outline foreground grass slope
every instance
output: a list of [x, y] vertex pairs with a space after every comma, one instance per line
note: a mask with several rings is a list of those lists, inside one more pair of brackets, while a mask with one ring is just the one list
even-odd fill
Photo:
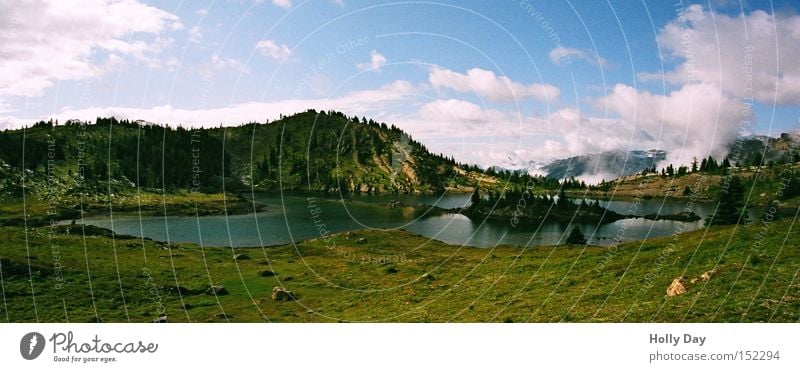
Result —
[[[758, 223], [745, 227], [714, 227], [709, 230], [621, 245], [615, 248], [567, 246], [526, 249], [511, 247], [483, 249], [450, 246], [401, 231], [361, 231], [281, 247], [245, 249], [205, 248], [188, 244], [170, 245], [136, 238], [104, 236], [105, 231], [74, 226], [57, 231], [42, 228], [26, 230], [18, 227], [0, 227], [3, 302], [0, 306], [0, 321], [85, 322], [151, 322], [165, 312], [170, 322], [264, 322], [396, 321], [409, 322], [526, 322], [590, 321], [727, 322], [797, 321], [800, 316], [800, 235], [796, 234], [791, 220], [771, 222], [766, 231]], [[674, 278], [682, 275], [693, 278], [714, 267], [719, 271], [710, 281], [689, 285], [687, 294], [665, 299], [665, 289]], [[298, 301], [274, 301], [269, 297], [274, 286], [283, 286], [297, 294]], [[205, 294], [210, 285], [223, 285], [229, 293], [224, 295]], [[233, 260], [235, 253], [249, 256]]]

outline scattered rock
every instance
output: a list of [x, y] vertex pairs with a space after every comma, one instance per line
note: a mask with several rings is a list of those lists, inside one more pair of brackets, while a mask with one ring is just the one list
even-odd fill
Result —
[[429, 273], [425, 273], [425, 274], [421, 276], [421, 280], [422, 279], [429, 281], [434, 281], [435, 279], [433, 275]]
[[251, 259], [251, 257], [245, 254], [237, 254], [233, 256], [233, 259], [236, 261], [249, 260]]
[[272, 277], [276, 275], [273, 271], [269, 270], [264, 270], [260, 272], [260, 276], [265, 277]]
[[686, 287], [685, 289], [684, 283], [686, 280], [686, 278], [682, 276], [681, 277], [675, 278], [667, 289], [666, 292], [667, 297], [671, 297], [683, 294], [686, 292]]
[[712, 269], [703, 273], [700, 277], [700, 279], [701, 279], [705, 282], [709, 281], [713, 275], [715, 275], [717, 271], [716, 269]]
[[183, 296], [197, 294], [196, 291], [191, 290], [181, 286], [170, 285], [168, 286], [163, 286], [162, 288], [166, 293], [171, 294], [175, 294]]
[[365, 238], [359, 238], [355, 241], [358, 243], [362, 244], [367, 242], [367, 239]]
[[166, 314], [163, 314], [161, 315], [152, 322], [154, 323], [166, 323], [168, 322]]
[[230, 293], [228, 291], [224, 286], [220, 285], [211, 285], [206, 292], [206, 294], [211, 295], [226, 295]]
[[296, 298], [292, 291], [286, 290], [285, 288], [281, 287], [274, 287], [272, 291], [272, 295], [271, 296], [273, 300], [278, 301], [291, 300], [295, 300]]
[[701, 280], [704, 282], [708, 282], [711, 278], [711, 277], [715, 275], [717, 271], [716, 269], [712, 269], [707, 271], [702, 274], [701, 274], [699, 278], [693, 278], [689, 281], [691, 284], [695, 284], [699, 282]]

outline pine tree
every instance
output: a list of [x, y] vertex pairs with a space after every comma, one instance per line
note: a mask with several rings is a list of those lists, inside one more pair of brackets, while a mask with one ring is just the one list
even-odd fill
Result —
[[800, 195], [800, 177], [796, 176], [792, 176], [784, 186], [785, 188], [779, 197], [784, 200], [792, 198], [796, 196]]
[[735, 176], [731, 178], [727, 188], [723, 185], [717, 196], [718, 206], [716, 213], [706, 219], [706, 225], [723, 225], [736, 224], [740, 222], [747, 223], [746, 211], [744, 203], [744, 187], [739, 177]]
[[479, 186], [476, 186], [473, 193], [471, 197], [471, 202], [473, 206], [477, 206], [481, 201], [481, 198], [479, 190]]
[[556, 206], [560, 209], [565, 209], [568, 205], [569, 201], [565, 193], [564, 187], [562, 187], [559, 192], [558, 198]]
[[583, 245], [587, 243], [587, 241], [581, 229], [577, 226], [574, 226], [570, 233], [566, 239], [566, 244]]

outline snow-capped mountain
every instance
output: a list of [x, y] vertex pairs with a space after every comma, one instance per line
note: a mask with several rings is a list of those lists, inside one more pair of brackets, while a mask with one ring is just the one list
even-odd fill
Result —
[[660, 162], [666, 159], [667, 152], [660, 150], [645, 150], [620, 151], [611, 151], [595, 154], [582, 155], [553, 161], [542, 168], [547, 177], [561, 179], [572, 177], [593, 179], [599, 177], [608, 180], [637, 173], [645, 169], [654, 167]]

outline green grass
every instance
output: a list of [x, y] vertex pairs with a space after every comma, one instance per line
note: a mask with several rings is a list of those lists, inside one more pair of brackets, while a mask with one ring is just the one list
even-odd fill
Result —
[[[758, 224], [746, 228], [720, 227], [669, 237], [625, 244], [615, 249], [577, 246], [483, 249], [451, 246], [399, 231], [365, 231], [337, 235], [330, 241], [319, 239], [289, 246], [235, 250], [252, 258], [237, 262], [232, 259], [234, 252], [228, 248], [202, 248], [189, 244], [168, 245], [147, 240], [88, 236], [84, 239], [76, 229], [54, 236], [51, 246], [46, 228], [30, 229], [27, 234], [19, 227], [0, 227], [0, 257], [2, 261], [4, 303], [0, 307], [0, 320], [15, 322], [92, 322], [150, 322], [166, 309], [170, 322], [270, 322], [378, 321], [383, 322], [556, 322], [560, 321], [581, 322], [762, 322], [797, 321], [800, 316], [800, 250], [800, 235], [794, 233], [789, 220], [772, 222], [759, 250], [753, 248], [760, 237]], [[689, 286], [687, 294], [665, 299], [666, 286], [677, 276], [696, 277], [715, 266], [719, 272], [708, 282]], [[271, 289], [281, 284], [300, 298], [292, 303], [271, 300]], [[211, 284], [223, 284], [231, 294], [217, 297], [202, 293]], [[56, 260], [63, 268], [63, 288], [54, 267]], [[273, 277], [261, 277], [260, 272], [269, 269], [277, 274]], [[173, 288], [178, 285], [189, 291], [181, 297]]]

